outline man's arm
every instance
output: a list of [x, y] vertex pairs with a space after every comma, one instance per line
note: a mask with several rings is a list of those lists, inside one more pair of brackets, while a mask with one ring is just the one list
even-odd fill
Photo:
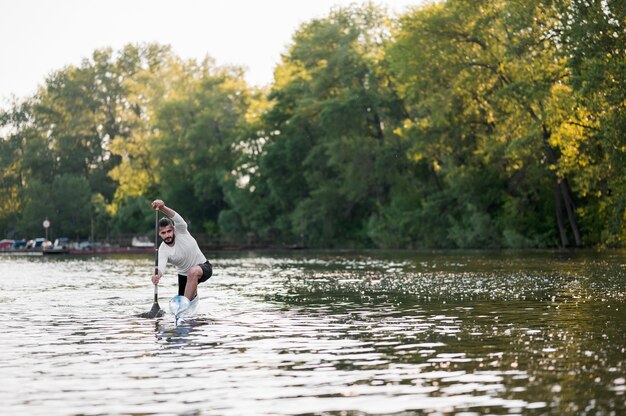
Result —
[[173, 218], [176, 214], [176, 212], [172, 209], [166, 206], [165, 203], [161, 200], [157, 199], [152, 202], [152, 208], [161, 212], [165, 215], [170, 218]]
[[165, 267], [167, 263], [167, 255], [163, 255], [163, 251], [159, 251], [158, 258], [158, 265], [155, 271], [157, 273], [152, 276], [152, 281], [154, 284], [158, 284], [164, 273]]
[[181, 216], [177, 212], [170, 208], [166, 206], [162, 200], [158, 200], [152, 201], [152, 208], [161, 212], [173, 220], [174, 225], [176, 228], [177, 232], [182, 233], [188, 233], [187, 224]]
[[[159, 283], [160, 279], [163, 275], [163, 271], [167, 262], [167, 258], [162, 255], [163, 253], [159, 251], [158, 264], [156, 272], [152, 277], [152, 281], [155, 285]], [[177, 213], [175, 211], [167, 207], [163, 201], [157, 199], [152, 202], [152, 208], [161, 212], [170, 218], [174, 217]]]

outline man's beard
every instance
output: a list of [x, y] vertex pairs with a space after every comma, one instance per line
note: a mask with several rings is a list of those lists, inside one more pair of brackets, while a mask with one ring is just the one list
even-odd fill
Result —
[[167, 238], [163, 240], [166, 244], [171, 245], [174, 243], [175, 239], [175, 235], [174, 234], [171, 238]]

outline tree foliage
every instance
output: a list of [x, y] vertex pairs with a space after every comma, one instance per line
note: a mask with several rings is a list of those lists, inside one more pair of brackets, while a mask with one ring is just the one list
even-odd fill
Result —
[[[580, 205], [586, 203], [586, 181], [590, 173], [589, 158], [582, 150], [588, 134], [577, 127], [587, 111], [571, 84], [572, 77], [563, 54], [558, 51], [563, 42], [559, 35], [562, 3], [537, 1], [523, 2], [496, 1], [473, 3], [452, 0], [427, 6], [403, 17], [395, 43], [389, 55], [404, 97], [413, 104], [404, 131], [416, 143], [415, 157], [424, 158], [435, 167], [441, 183], [455, 185], [463, 182], [456, 179], [449, 181], [447, 176], [476, 169], [470, 178], [481, 182], [465, 184], [464, 189], [473, 191], [454, 204], [467, 204], [460, 216], [469, 215], [469, 220], [456, 220], [452, 230], [465, 227], [466, 231], [454, 235], [475, 235], [481, 238], [491, 233], [490, 241], [498, 245], [544, 245], [581, 246], [583, 242], [580, 226]], [[489, 192], [479, 192], [486, 170], [497, 180], [489, 185]], [[472, 207], [490, 218], [477, 221]], [[479, 233], [473, 233], [472, 224], [482, 228], [491, 225]], [[445, 186], [438, 192], [451, 194]], [[556, 214], [550, 217], [545, 207]], [[485, 242], [477, 241], [471, 245], [481, 245]]]
[[384, 49], [389, 40], [389, 31], [383, 14], [373, 6], [360, 9], [351, 8], [334, 10], [327, 18], [315, 20], [301, 27], [294, 37], [291, 47], [276, 71], [276, 79], [269, 96], [272, 106], [261, 118], [261, 135], [250, 139], [254, 144], [245, 148], [254, 148], [259, 140], [263, 141], [262, 149], [251, 162], [249, 180], [244, 188], [249, 202], [258, 201], [270, 215], [260, 218], [257, 214], [253, 217], [258, 228], [252, 230], [272, 234], [288, 241], [309, 245], [369, 245], [368, 222], [380, 206], [388, 202], [390, 189], [407, 164], [404, 145], [392, 131], [400, 116], [394, 111], [402, 105], [390, 86], [382, 60]]
[[103, 238], [126, 233], [143, 233], [151, 227], [149, 200], [159, 196], [184, 215], [195, 232], [238, 241], [328, 247], [541, 247], [593, 245], [622, 246], [626, 237], [625, 51], [623, 47], [625, 8], [622, 2], [610, 0], [493, 0], [482, 2], [448, 0], [419, 6], [393, 18], [373, 5], [333, 9], [328, 15], [301, 24], [276, 69], [273, 84], [260, 90], [246, 85], [242, 68], [215, 65], [214, 60], [182, 60], [166, 45], [128, 45], [119, 51], [99, 49], [77, 66], [68, 66], [51, 74], [35, 95], [0, 112], [0, 229], [4, 236], [33, 236], [41, 232], [41, 221], [48, 215], [55, 233], [80, 238]]

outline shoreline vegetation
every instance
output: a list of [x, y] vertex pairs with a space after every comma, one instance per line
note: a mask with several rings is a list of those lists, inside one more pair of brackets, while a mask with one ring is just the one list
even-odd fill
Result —
[[268, 245], [297, 248], [381, 249], [446, 249], [607, 248], [624, 247], [626, 239], [626, 53], [623, 43], [626, 10], [619, 2], [541, 1], [511, 1], [473, 2], [450, 0], [417, 6], [395, 17], [373, 4], [332, 9], [328, 15], [301, 24], [276, 67], [272, 84], [259, 89], [246, 84], [242, 67], [218, 65], [209, 57], [201, 61], [181, 59], [169, 46], [156, 44], [128, 45], [119, 50], [98, 49], [79, 66], [62, 67], [48, 76], [35, 94], [0, 111], [0, 237], [12, 240], [44, 235], [42, 221], [47, 221], [46, 238], [69, 237], [76, 241], [113, 241], [125, 234], [150, 235], [152, 212], [149, 201], [159, 197], [181, 211], [194, 233], [233, 247]]
[[[436, 255], [499, 255], [505, 256], [522, 254], [543, 255], [551, 257], [572, 256], [576, 257], [591, 255], [598, 253], [612, 254], [618, 256], [624, 256], [626, 248], [578, 247], [522, 248], [373, 248], [327, 247], [311, 247], [296, 245], [289, 245], [275, 244], [271, 242], [257, 242], [248, 244], [244, 242], [220, 241], [204, 241], [198, 245], [204, 253], [248, 252], [253, 253], [294, 253], [298, 252], [305, 256], [322, 253], [333, 255], [341, 253], [353, 253], [379, 255], [384, 255], [393, 253], [398, 254], [402, 253], [408, 256], [418, 256], [431, 254]], [[62, 250], [56, 250], [50, 245], [46, 247], [22, 247], [18, 248], [6, 247], [0, 247], [0, 255], [9, 256], [37, 256], [50, 255], [54, 257], [60, 254], [72, 256], [107, 255], [154, 255], [154, 247], [135, 247], [130, 245], [103, 242], [105, 243], [95, 243], [82, 247], [74, 243]]]

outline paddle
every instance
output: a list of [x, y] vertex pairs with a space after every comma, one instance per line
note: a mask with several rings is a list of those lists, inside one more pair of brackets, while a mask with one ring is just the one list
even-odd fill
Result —
[[[154, 283], [154, 299], [153, 304], [151, 309], [148, 313], [140, 315], [143, 317], [152, 318], [159, 317], [165, 314], [165, 313], [160, 307], [158, 303], [158, 285]], [[155, 213], [155, 274], [158, 274], [158, 209]]]

